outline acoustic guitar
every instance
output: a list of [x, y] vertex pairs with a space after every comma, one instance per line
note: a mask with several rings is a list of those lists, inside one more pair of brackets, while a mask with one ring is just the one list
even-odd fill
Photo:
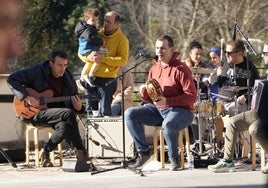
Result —
[[[53, 91], [51, 90], [46, 90], [40, 93], [30, 88], [26, 88], [26, 90], [30, 96], [34, 97], [35, 99], [39, 100], [39, 107], [34, 107], [28, 104], [27, 103], [25, 100], [19, 100], [15, 95], [13, 102], [14, 108], [16, 113], [21, 117], [25, 119], [29, 119], [33, 117], [37, 112], [43, 109], [46, 109], [48, 103], [53, 103], [58, 102], [67, 101], [71, 100], [71, 96], [53, 97]], [[88, 98], [91, 100], [100, 100], [100, 96], [90, 95], [86, 95], [83, 97]]]

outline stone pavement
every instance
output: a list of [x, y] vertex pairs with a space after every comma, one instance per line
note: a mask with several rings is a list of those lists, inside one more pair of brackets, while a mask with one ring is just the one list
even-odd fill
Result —
[[[180, 171], [172, 172], [168, 170], [169, 165], [167, 164], [165, 169], [156, 169], [150, 168], [143, 172], [144, 176], [142, 176], [128, 169], [120, 168], [120, 163], [111, 163], [111, 160], [97, 159], [93, 162], [98, 169], [107, 169], [112, 168], [113, 170], [106, 171], [101, 173], [97, 173], [93, 175], [89, 172], [64, 172], [60, 166], [45, 168], [26, 167], [23, 163], [17, 163], [18, 168], [14, 168], [8, 163], [0, 163], [0, 188], [36, 188], [34, 187], [43, 188], [51, 187], [60, 188], [62, 187], [67, 188], [77, 187], [82, 188], [86, 187], [103, 188], [144, 188], [150, 187], [154, 188], [161, 187], [168, 187], [172, 188], [179, 187], [220, 187], [225, 188], [229, 187], [231, 188], [236, 187], [240, 188], [245, 187], [263, 188], [267, 186], [268, 175], [261, 174], [259, 165], [256, 171], [251, 171], [251, 164], [236, 164], [236, 172], [220, 173], [215, 173], [211, 172], [205, 168], [196, 168], [190, 171], [186, 168]], [[120, 169], [113, 169], [118, 167]]]

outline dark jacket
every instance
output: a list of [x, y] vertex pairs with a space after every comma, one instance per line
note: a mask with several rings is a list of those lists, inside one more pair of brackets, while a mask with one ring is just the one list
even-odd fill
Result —
[[[224, 85], [222, 84], [228, 85], [232, 85], [230, 84], [234, 81], [231, 79], [235, 79], [236, 81], [236, 85], [239, 86], [247, 86], [247, 80], [249, 75], [250, 81], [249, 85], [251, 88], [254, 84], [255, 79], [259, 79], [260, 77], [256, 67], [255, 66], [251, 60], [244, 57], [243, 62], [235, 65], [235, 76], [226, 74], [228, 75], [225, 77], [220, 77], [218, 81], [220, 86]], [[230, 65], [230, 69], [234, 69], [234, 65]], [[249, 74], [248, 76], [247, 69], [247, 65], [249, 69]], [[247, 64], [248, 62], [248, 66]]]
[[[28, 94], [25, 88], [30, 88], [40, 93], [44, 91], [47, 87], [47, 82], [50, 72], [49, 60], [47, 60], [39, 64], [13, 73], [8, 77], [7, 81], [8, 85], [13, 93], [19, 100], [23, 100], [24, 98], [28, 96]], [[64, 87], [63, 90], [63, 96], [69, 96], [78, 95], [78, 91], [76, 83], [71, 73], [67, 68], [63, 76]], [[71, 101], [65, 101], [63, 107], [73, 108]], [[84, 111], [84, 107], [83, 107], [80, 112]]]
[[[81, 38], [83, 38], [87, 40], [93, 45], [102, 45], [103, 42], [101, 38], [99, 37], [98, 30], [95, 25], [90, 25], [83, 21], [82, 21], [78, 23], [75, 28], [75, 33], [76, 37]], [[101, 39], [97, 40], [94, 40], [93, 36], [94, 37], [98, 37]]]
[[[225, 77], [220, 76], [218, 79], [219, 87], [226, 86], [234, 86], [234, 85], [242, 87], [248, 87], [252, 88], [256, 79], [260, 79], [260, 77], [257, 69], [251, 60], [244, 57], [243, 62], [235, 65], [235, 69], [234, 66], [230, 64], [230, 68], [229, 69], [227, 72], [227, 76]], [[247, 98], [248, 94], [247, 89], [245, 89], [237, 92], [237, 96], [239, 96], [243, 95]], [[249, 85], [247, 82], [249, 77]], [[249, 99], [247, 99], [247, 101], [251, 100]], [[249, 73], [247, 70], [248, 67]]]

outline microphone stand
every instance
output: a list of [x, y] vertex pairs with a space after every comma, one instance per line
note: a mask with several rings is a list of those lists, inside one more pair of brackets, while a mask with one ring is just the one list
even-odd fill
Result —
[[[239, 32], [243, 39], [245, 39], [246, 45], [246, 49], [251, 49], [251, 50], [256, 57], [257, 54], [250, 42], [249, 43], [248, 39], [243, 33], [237, 23], [236, 25], [236, 30]], [[248, 94], [248, 100], [250, 100], [250, 88], [249, 84], [250, 80], [249, 81], [250, 77], [249, 70], [249, 66], [248, 53], [247, 54], [247, 78]], [[250, 107], [250, 101], [248, 101], [248, 111]], [[248, 52], [248, 50], [246, 51]]]
[[247, 47], [249, 47], [251, 49], [255, 56], [257, 56], [257, 54], [250, 42], [249, 42], [247, 37], [245, 37], [245, 36], [238, 25], [237, 23], [236, 25], [236, 29], [240, 34], [242, 37], [243, 38], [244, 38], [247, 45]]
[[[234, 96], [234, 100], [235, 104], [234, 115], [237, 115], [239, 112], [237, 100], [238, 95], [238, 91], [236, 89], [234, 92], [233, 90]], [[236, 78], [236, 66], [234, 63], [233, 67], [234, 65], [233, 70], [233, 77], [234, 87], [238, 86], [237, 85]]]
[[10, 157], [6, 154], [4, 150], [0, 147], [0, 152], [4, 157], [11, 165], [12, 167], [17, 168], [16, 162], [15, 164]]
[[[143, 59], [143, 60], [126, 70], [121, 72], [117, 77], [111, 80], [106, 83], [106, 86], [108, 86], [112, 83], [118, 79], [122, 80], [121, 81], [121, 90], [122, 100], [121, 104], [122, 120], [122, 127], [123, 151], [123, 161], [122, 161], [120, 166], [118, 167], [96, 171], [91, 172], [91, 175], [114, 170], [119, 169], [126, 169], [128, 166], [128, 162], [126, 161], [125, 146], [125, 132], [124, 109], [124, 78], [125, 74], [138, 66], [144, 62], [150, 59], [154, 59], [153, 57], [147, 56]], [[144, 175], [142, 171], [143, 170], [128, 168], [128, 169], [133, 171], [141, 176], [145, 176]]]

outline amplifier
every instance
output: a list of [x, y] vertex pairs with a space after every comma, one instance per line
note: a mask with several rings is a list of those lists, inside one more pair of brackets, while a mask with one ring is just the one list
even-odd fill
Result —
[[68, 172], [84, 172], [89, 171], [90, 167], [91, 166], [84, 161], [72, 160], [70, 160], [72, 159], [68, 160], [67, 159], [63, 161], [63, 163], [62, 170]]
[[[110, 158], [123, 157], [123, 126], [122, 117], [107, 117], [103, 117], [91, 118], [90, 119], [87, 126], [87, 131], [88, 139], [87, 143], [88, 147], [88, 152], [89, 156], [93, 157], [106, 158]], [[134, 145], [131, 137], [128, 130], [127, 126], [125, 124], [124, 130], [125, 140], [124, 138], [125, 146], [125, 157], [130, 158], [134, 157]]]
[[268, 107], [267, 109], [268, 103], [268, 81], [266, 80], [261, 80], [257, 79], [254, 84], [253, 93], [251, 104], [251, 109], [256, 111], [259, 117], [262, 118], [266, 118], [267, 120], [268, 111]]

